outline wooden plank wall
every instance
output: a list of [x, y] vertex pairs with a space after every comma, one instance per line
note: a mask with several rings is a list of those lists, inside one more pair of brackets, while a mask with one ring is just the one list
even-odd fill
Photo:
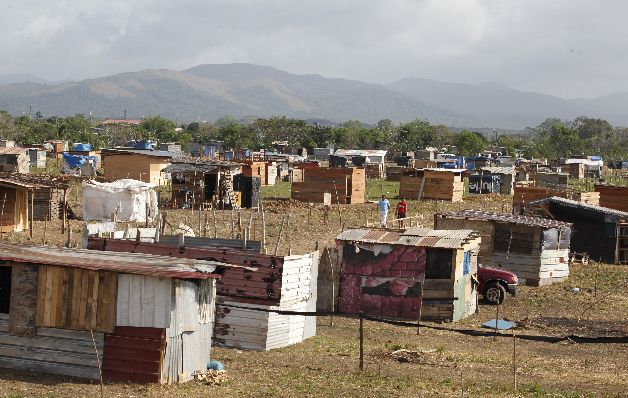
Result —
[[15, 210], [16, 202], [16, 189], [5, 187], [0, 187], [0, 230], [3, 232], [13, 232], [16, 228], [15, 221], [16, 215], [15, 217], [16, 209]]
[[109, 272], [99, 272], [73, 268], [53, 266], [40, 266], [37, 296], [37, 303], [36, 322], [37, 326], [83, 330], [91, 330], [105, 332], [113, 332], [115, 324], [118, 274]]
[[[464, 183], [461, 176], [449, 171], [431, 170], [428, 169], [424, 170], [418, 170], [412, 175], [402, 175], [400, 182], [400, 187], [399, 196], [413, 200], [417, 200], [421, 194], [421, 199], [450, 201], [451, 202], [460, 202], [463, 200], [464, 188]], [[421, 192], [421, 185], [424, 186]]]
[[352, 204], [365, 202], [366, 184], [365, 170], [362, 168], [350, 167], [324, 168], [319, 168], [305, 169], [303, 182], [293, 182], [291, 194], [291, 198], [295, 200], [306, 202], [322, 203], [324, 198], [324, 193], [331, 193], [332, 197], [332, 203]]
[[479, 257], [478, 261], [482, 264], [490, 264], [492, 260], [493, 247], [494, 225], [492, 221], [474, 220], [437, 217], [435, 220], [435, 229], [440, 230], [451, 230], [470, 229], [478, 233], [481, 238]]
[[617, 210], [628, 212], [628, 200], [625, 199], [628, 198], [628, 187], [617, 186], [596, 184], [595, 187], [595, 191], [599, 193], [599, 205], [605, 207], [611, 208]]

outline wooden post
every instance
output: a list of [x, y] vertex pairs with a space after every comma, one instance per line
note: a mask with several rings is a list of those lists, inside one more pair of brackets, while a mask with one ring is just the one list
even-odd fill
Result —
[[420, 335], [421, 318], [422, 314], [422, 305], [423, 285], [423, 281], [420, 281], [420, 291], [421, 296], [420, 296], [418, 312], [417, 323], [417, 335]]
[[230, 219], [231, 229], [230, 238], [234, 239], [234, 227], [235, 229], [234, 220], [234, 211], [232, 206], [231, 211], [231, 215]]
[[214, 208], [212, 211], [213, 216], [214, 232], [213, 236], [215, 240], [217, 237], [217, 226], [216, 211]]
[[513, 376], [513, 385], [515, 392], [517, 389], [517, 385], [516, 364], [516, 334], [514, 329], [512, 329], [513, 343], [513, 370], [512, 368]]
[[47, 223], [49, 215], [47, 215], [44, 219], [44, 224], [43, 235], [42, 244], [45, 244], [46, 242], [46, 241]]
[[208, 236], [207, 235], [207, 234], [208, 216], [206, 212], [204, 215], [203, 236], [204, 237]]
[[67, 239], [66, 244], [65, 246], [69, 248], [70, 246], [71, 248], [72, 232], [71, 226], [68, 222], [67, 231]]
[[163, 214], [161, 229], [160, 234], [162, 235], [164, 234], [167, 223], [167, 214], [165, 211]]
[[290, 217], [290, 209], [289, 207], [288, 211], [286, 223], [286, 232], [288, 244], [288, 255], [292, 255], [291, 242], [291, 234], [289, 230], [290, 223], [289, 225]]
[[285, 214], [282, 218], [281, 223], [279, 234], [275, 247], [274, 254], [276, 256], [278, 252], [279, 244], [281, 240], [283, 233], [284, 225], [284, 221], [286, 217]]
[[4, 195], [4, 196], [2, 204], [2, 208], [0, 218], [0, 229], [1, 239], [4, 240], [4, 231], [3, 226], [4, 212], [7, 194], [5, 190]]
[[201, 218], [201, 211], [199, 207], [198, 214], [198, 236], [200, 236], [202, 235]]
[[359, 368], [361, 372], [364, 368], [364, 345], [363, 341], [364, 337], [363, 328], [363, 316], [364, 316], [363, 312], [360, 312], [359, 315]]
[[499, 297], [497, 302], [496, 309], [495, 325], [495, 329], [494, 331], [495, 333], [494, 340], [495, 340], [498, 334], [498, 329], [499, 311]]
[[64, 234], [65, 232], [67, 217], [67, 188], [63, 190], [63, 199], [62, 218], [61, 233]]
[[185, 243], [185, 234], [182, 232], [181, 232], [178, 237], [178, 247], [183, 247]]
[[260, 200], [260, 204], [262, 220], [262, 238], [261, 243], [262, 253], [266, 254], [266, 230], [265, 213]]
[[34, 192], [35, 191], [31, 190], [26, 192], [30, 192], [30, 200], [29, 229], [30, 238], [32, 241], [33, 235], [33, 228], [34, 214], [33, 216], [34, 208]]
[[335, 313], [335, 304], [336, 306], [335, 299], [335, 278], [334, 265], [330, 253], [331, 249], [327, 248], [328, 259], [331, 272], [332, 288], [332, 314], [330, 317], [330, 326], [333, 327], [333, 319], [334, 321], [333, 313]]

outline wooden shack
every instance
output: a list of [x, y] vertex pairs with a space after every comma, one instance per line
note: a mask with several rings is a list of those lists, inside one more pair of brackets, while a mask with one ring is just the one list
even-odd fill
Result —
[[336, 238], [341, 257], [339, 306], [341, 312], [352, 314], [363, 312], [369, 315], [387, 318], [397, 318], [415, 321], [421, 316], [421, 320], [448, 321], [457, 321], [475, 312], [477, 293], [473, 279], [477, 271], [477, 256], [481, 239], [471, 230], [439, 231], [423, 228], [410, 228], [405, 230], [377, 229], [350, 229], [343, 232]]
[[291, 199], [303, 202], [324, 203], [326, 196], [331, 198], [331, 203], [350, 204], [365, 203], [366, 185], [365, 171], [364, 168], [350, 167], [319, 167], [304, 169], [304, 178], [302, 182], [292, 182]]
[[10, 147], [0, 147], [0, 172], [29, 173], [30, 165], [30, 157], [28, 148]]
[[513, 195], [513, 190], [515, 175], [515, 171], [514, 167], [483, 167], [478, 173], [482, 175], [488, 173], [489, 175], [498, 177], [499, 181], [499, 188], [498, 193], [502, 195]]
[[[2, 220], [2, 230], [7, 233], [9, 230], [20, 231], [28, 227], [28, 220], [32, 219], [37, 221], [63, 219], [67, 193], [70, 187], [67, 179], [59, 176], [39, 175], [12, 173], [0, 173], [0, 207], [4, 206]], [[12, 218], [16, 223], [11, 223]]]
[[263, 161], [241, 160], [236, 161], [242, 164], [242, 174], [248, 177], [256, 177], [260, 179], [262, 185], [268, 185], [267, 168], [268, 167], [267, 162]]
[[125, 148], [102, 149], [101, 154], [104, 176], [110, 180], [129, 179], [133, 179], [158, 185], [164, 185], [167, 181], [166, 175], [164, 174], [163, 169], [170, 164], [172, 158], [180, 156], [181, 153], [152, 150], [145, 150]]
[[438, 200], [452, 202], [462, 202], [464, 192], [463, 169], [409, 169], [403, 173], [400, 183], [399, 196], [411, 200]]
[[435, 214], [434, 226], [439, 230], [464, 229], [473, 229], [483, 238], [478, 260], [482, 264], [506, 269], [516, 274], [519, 278], [520, 283], [535, 286], [547, 285], [564, 280], [569, 276], [569, 248], [571, 232], [571, 224], [537, 217], [522, 216], [500, 213], [494, 213], [472, 210], [466, 210], [457, 212], [448, 212]]
[[[210, 247], [207, 243], [208, 239], [185, 238], [183, 247], [179, 247], [178, 241], [167, 239], [158, 243], [144, 243], [133, 240], [107, 239], [90, 237], [88, 245], [90, 249], [120, 252], [153, 253], [186, 258], [209, 258], [226, 263], [254, 268], [250, 269], [231, 267], [224, 270], [222, 277], [217, 283], [217, 310], [214, 345], [262, 351], [288, 346], [302, 341], [316, 334], [316, 317], [296, 315], [285, 315], [269, 312], [273, 310], [315, 312], [317, 298], [318, 252], [307, 253], [302, 255], [276, 256], [261, 254], [257, 251], [246, 251], [221, 247]], [[221, 245], [225, 244], [224, 240], [217, 240]], [[240, 248], [245, 245], [241, 241]]]
[[628, 212], [628, 186], [621, 186], [606, 184], [595, 184], [595, 191], [599, 193], [599, 205], [605, 207], [622, 211]]
[[530, 207], [536, 210], [545, 217], [572, 223], [573, 227], [571, 242], [571, 249], [578, 253], [587, 253], [591, 259], [611, 263], [623, 264], [628, 263], [628, 212], [588, 204], [568, 199], [556, 197], [551, 197], [531, 203]]
[[94, 349], [102, 363], [102, 376], [105, 381], [172, 383], [190, 380], [194, 372], [206, 370], [211, 351], [212, 332], [214, 325], [216, 282], [219, 267], [228, 266], [214, 261], [194, 260], [144, 254], [104, 253], [100, 251], [19, 244], [0, 243], [0, 283], [3, 291], [9, 290], [9, 295], [0, 295], [0, 367], [99, 380], [99, 364]]
[[545, 187], [561, 191], [567, 190], [568, 184], [569, 174], [560, 172], [537, 172], [535, 176], [536, 185], [540, 187]]
[[[248, 188], [241, 184], [244, 191], [236, 189], [234, 185], [234, 179], [241, 175], [243, 166], [241, 163], [194, 158], [181, 157], [172, 159], [171, 164], [162, 170], [171, 175], [172, 187], [171, 207], [176, 208], [205, 208], [211, 206], [215, 208], [246, 207], [254, 207], [251, 200], [245, 200], [253, 195], [259, 198], [259, 185], [250, 184]], [[251, 191], [257, 186], [257, 192]]]

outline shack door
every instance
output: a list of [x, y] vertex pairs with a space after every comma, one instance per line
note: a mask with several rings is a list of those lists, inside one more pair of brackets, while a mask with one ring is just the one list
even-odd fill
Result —
[[218, 183], [217, 174], [205, 174], [205, 184], [204, 201], [209, 202], [211, 202], [212, 198], [216, 193], [216, 188]]

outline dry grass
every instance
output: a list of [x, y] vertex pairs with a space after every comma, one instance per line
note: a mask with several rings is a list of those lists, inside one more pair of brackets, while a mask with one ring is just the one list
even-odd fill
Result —
[[[335, 318], [331, 327], [329, 318], [319, 318], [318, 336], [295, 346], [263, 353], [218, 348], [213, 351], [214, 358], [225, 362], [230, 379], [219, 387], [191, 383], [173, 386], [110, 384], [105, 386], [105, 397], [312, 397], [460, 397], [462, 383], [465, 397], [627, 397], [627, 344], [518, 341], [517, 367], [519, 388], [514, 392], [512, 385], [512, 338], [474, 337], [454, 332], [424, 328], [418, 337], [415, 329], [365, 321], [366, 367], [363, 373], [358, 370], [358, 322], [354, 319]], [[521, 334], [563, 336], [571, 334], [593, 336], [628, 336], [628, 291], [625, 284], [628, 279], [628, 268], [621, 265], [573, 265], [571, 277], [564, 283], [540, 288], [522, 287], [517, 298], [509, 298], [500, 309], [500, 317], [525, 321]], [[340, 215], [334, 206], [325, 225], [322, 206], [296, 203], [281, 198], [264, 201], [267, 226], [267, 246], [272, 253], [278, 236], [280, 219], [290, 210], [290, 224], [279, 247], [279, 253], [301, 253], [313, 249], [317, 240], [322, 246], [331, 244], [343, 226], [358, 226], [375, 220], [375, 204], [341, 206]], [[2, 370], [0, 374], [0, 397], [97, 397], [100, 393], [97, 385], [66, 378]], [[423, 225], [432, 226], [433, 212], [463, 208], [482, 208], [495, 211], [509, 210], [508, 199], [494, 200], [472, 198], [461, 204], [426, 202], [410, 202], [410, 216], [422, 216]], [[456, 324], [439, 325], [463, 329], [480, 329], [482, 323], [494, 317], [494, 307], [481, 306], [479, 313]], [[198, 211], [168, 211], [168, 219], [175, 225], [180, 221], [198, 229]], [[389, 354], [400, 348], [424, 352], [419, 363], [400, 363]], [[217, 216], [218, 237], [231, 237], [231, 211], [220, 211]], [[47, 240], [58, 245], [66, 240], [59, 234], [60, 224], [47, 224]], [[73, 220], [73, 245], [79, 244], [81, 223]], [[33, 241], [40, 243], [43, 238], [43, 223], [37, 222]], [[261, 216], [254, 212], [255, 230], [256, 237], [261, 238]], [[5, 239], [28, 241], [27, 234], [6, 234]], [[247, 226], [251, 212], [241, 211], [242, 225]], [[206, 212], [209, 219], [208, 235], [212, 235], [214, 228], [212, 213]], [[374, 187], [370, 190], [375, 198], [379, 191]], [[575, 287], [581, 288], [577, 294], [571, 290]]]

